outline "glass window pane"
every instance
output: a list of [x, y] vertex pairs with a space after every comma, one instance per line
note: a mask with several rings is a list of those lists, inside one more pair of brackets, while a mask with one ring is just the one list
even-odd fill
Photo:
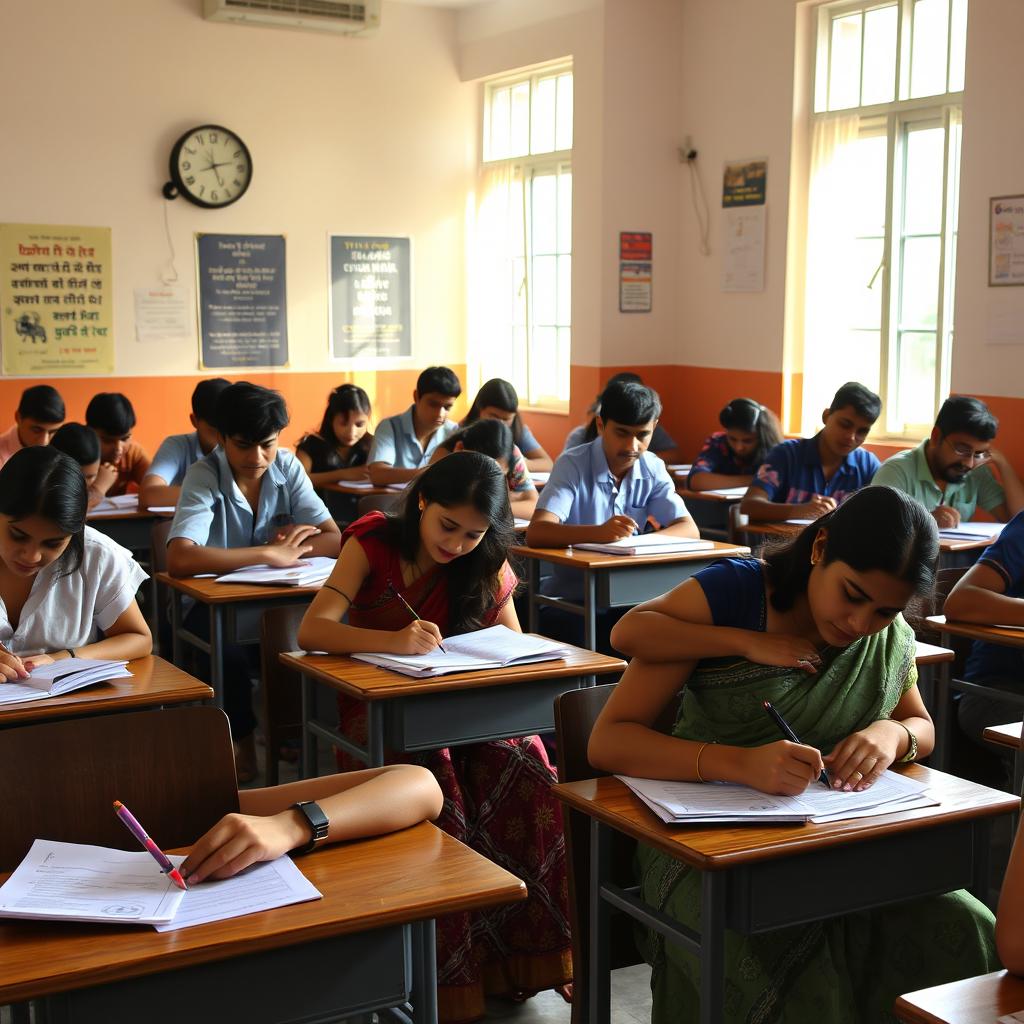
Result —
[[940, 245], [938, 237], [905, 238], [903, 252], [900, 322], [900, 329], [935, 329], [936, 320], [938, 290]]
[[861, 35], [862, 15], [858, 13], [834, 19], [832, 25], [831, 62], [829, 80], [829, 109], [834, 110], [856, 106], [859, 102], [861, 70]]
[[555, 145], [555, 124], [556, 80], [553, 76], [539, 80], [533, 90], [531, 120], [531, 147], [530, 152], [535, 154], [554, 151]]
[[556, 140], [555, 149], [560, 150], [571, 149], [573, 142], [573, 74], [562, 74], [557, 81], [556, 122]]
[[488, 159], [505, 159], [508, 155], [509, 134], [510, 126], [510, 91], [507, 87], [492, 91], [490, 110], [490, 143], [488, 153]]
[[930, 429], [935, 413], [935, 352], [936, 346], [934, 333], [903, 333], [900, 339], [899, 352], [898, 415], [902, 431], [914, 425]]
[[858, 235], [865, 236], [883, 235], [884, 231], [886, 202], [887, 164], [887, 140], [884, 134], [859, 139], [854, 147], [850, 147], [849, 157], [854, 163], [850, 170], [850, 181], [855, 182], [857, 186], [850, 189], [845, 199], [850, 203], [850, 223], [854, 225]]
[[558, 277], [557, 288], [557, 324], [563, 326], [571, 325], [571, 256], [564, 255], [557, 258], [558, 267], [557, 272]]
[[557, 225], [556, 174], [537, 175], [533, 180], [531, 192], [532, 208], [532, 250], [534, 254], [552, 254], [556, 252]]
[[528, 82], [522, 82], [513, 87], [511, 92], [510, 133], [508, 156], [520, 156], [529, 154], [530, 91]]
[[570, 395], [570, 386], [569, 382], [570, 370], [571, 338], [571, 330], [566, 327], [560, 327], [557, 332], [557, 373], [556, 377], [557, 383], [557, 389], [554, 397], [562, 401], [569, 401]]
[[533, 330], [530, 357], [530, 391], [531, 401], [535, 402], [544, 397], [552, 397], [553, 383], [552, 367], [556, 366], [557, 354], [557, 328], [552, 327], [539, 327]]
[[949, 81], [949, 91], [954, 92], [963, 90], [965, 74], [965, 58], [967, 27], [967, 14], [968, 0], [952, 0]]
[[557, 321], [557, 289], [558, 285], [557, 268], [557, 258], [553, 256], [536, 256], [533, 261], [532, 293], [533, 323], [537, 325], [555, 325]]
[[519, 395], [528, 394], [527, 332], [525, 326], [513, 327], [512, 337], [513, 347], [512, 373], [507, 379], [514, 385]]
[[912, 28], [911, 98], [940, 94], [946, 92], [947, 42], [949, 0], [915, 0]]
[[864, 24], [864, 46], [861, 105], [890, 102], [894, 99], [896, 65], [898, 9], [895, 5], [866, 12]]
[[563, 172], [558, 176], [557, 225], [557, 252], [562, 253], [568, 253], [572, 251], [572, 172]]
[[933, 128], [907, 132], [906, 140], [906, 161], [904, 207], [904, 233], [909, 234], [938, 233], [941, 229], [943, 198], [943, 186], [944, 128]]

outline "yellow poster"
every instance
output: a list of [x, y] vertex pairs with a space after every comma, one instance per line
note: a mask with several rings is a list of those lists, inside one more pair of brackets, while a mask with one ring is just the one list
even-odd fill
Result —
[[12, 376], [41, 376], [113, 373], [114, 357], [110, 228], [50, 225], [0, 224], [0, 341], [2, 345], [4, 374]]

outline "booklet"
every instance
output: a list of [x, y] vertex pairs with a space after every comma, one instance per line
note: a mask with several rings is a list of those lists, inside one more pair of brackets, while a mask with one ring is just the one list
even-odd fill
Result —
[[87, 513], [87, 518], [108, 516], [137, 511], [139, 507], [139, 497], [138, 492], [110, 497], [105, 497]]
[[121, 660], [117, 661], [76, 658], [68, 658], [37, 668], [25, 679], [0, 683], [0, 704], [28, 701], [66, 694], [91, 685], [117, 678], [130, 678], [133, 674], [126, 669], [127, 661]]
[[[159, 931], [173, 930], [320, 898], [321, 894], [287, 856], [249, 868], [231, 879], [204, 882], [184, 892], [176, 887], [148, 853], [37, 839], [20, 865], [0, 888], [0, 917], [152, 925]], [[176, 867], [186, 859], [181, 854], [169, 857]]]
[[637, 535], [606, 543], [579, 543], [571, 546], [575, 549], [593, 551], [611, 554], [623, 555], [664, 554], [714, 549], [714, 545], [712, 541], [655, 533]]
[[995, 540], [1000, 534], [1005, 524], [993, 522], [970, 521], [962, 522], [955, 527], [939, 529], [940, 538], [954, 540], [982, 540], [986, 539]]
[[532, 635], [519, 633], [500, 624], [468, 634], [443, 638], [444, 653], [439, 649], [424, 655], [399, 655], [384, 653], [366, 653], [352, 654], [353, 658], [411, 676], [425, 678], [455, 672], [488, 669], [560, 659], [564, 657], [565, 645]]
[[315, 556], [303, 559], [294, 565], [286, 567], [273, 567], [265, 565], [248, 566], [217, 577], [215, 582], [248, 585], [258, 584], [263, 585], [306, 587], [320, 585], [329, 577], [335, 566], [337, 560], [324, 556]]

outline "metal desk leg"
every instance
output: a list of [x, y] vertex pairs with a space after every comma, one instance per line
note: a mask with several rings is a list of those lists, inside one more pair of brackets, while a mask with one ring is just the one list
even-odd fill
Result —
[[596, 652], [596, 573], [587, 570], [584, 574], [584, 648]]
[[302, 673], [301, 680], [302, 736], [301, 778], [306, 779], [313, 778], [316, 774], [316, 767], [318, 759], [317, 735], [309, 728], [309, 724], [313, 719], [315, 711], [315, 683], [312, 677]]
[[725, 873], [705, 870], [702, 880], [702, 900], [700, 970], [700, 1024], [717, 1024], [722, 1018], [722, 1008], [724, 992]]
[[588, 980], [589, 1024], [610, 1024], [610, 964], [609, 935], [611, 906], [601, 897], [602, 886], [609, 881], [611, 840], [611, 829], [601, 824], [595, 819], [590, 820], [590, 922]]
[[172, 637], [172, 660], [175, 665], [182, 668], [182, 644], [180, 636], [182, 625], [182, 594], [177, 589], [171, 588]]
[[537, 601], [540, 585], [540, 561], [531, 557], [528, 561], [528, 632], [536, 634], [539, 630], [539, 609]]
[[365, 703], [367, 719], [367, 742], [369, 757], [368, 767], [380, 767], [384, 765], [384, 721], [383, 708], [380, 702], [374, 701], [369, 701]]
[[952, 667], [949, 662], [943, 662], [935, 676], [935, 704], [934, 715], [936, 742], [929, 764], [939, 770], [948, 770], [950, 755], [952, 708], [952, 698], [951, 685]]
[[433, 919], [412, 923], [412, 998], [413, 1018], [416, 1024], [437, 1024], [437, 972], [435, 938], [435, 923]]
[[225, 708], [224, 695], [223, 660], [224, 636], [224, 605], [210, 605], [210, 657], [211, 685], [214, 690], [214, 703], [220, 708]]

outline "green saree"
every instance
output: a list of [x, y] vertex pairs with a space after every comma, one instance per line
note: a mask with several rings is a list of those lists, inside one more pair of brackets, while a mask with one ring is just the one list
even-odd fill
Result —
[[[991, 912], [968, 893], [961, 891], [753, 936], [726, 931], [725, 1024], [875, 1024], [895, 1020], [890, 1010], [901, 993], [998, 969]], [[761, 703], [767, 698], [777, 707], [803, 741], [827, 752], [844, 737], [891, 713], [916, 676], [913, 633], [900, 617], [888, 628], [845, 649], [827, 651], [821, 671], [813, 675], [731, 659], [701, 660], [685, 686], [674, 734], [683, 738], [755, 747], [780, 738]], [[699, 965], [694, 957], [656, 934], [644, 933], [641, 946], [653, 969], [653, 1023], [658, 1024], [696, 1020], [699, 1003]], [[701, 873], [660, 852], [642, 846], [637, 853], [643, 899], [699, 932]]]

